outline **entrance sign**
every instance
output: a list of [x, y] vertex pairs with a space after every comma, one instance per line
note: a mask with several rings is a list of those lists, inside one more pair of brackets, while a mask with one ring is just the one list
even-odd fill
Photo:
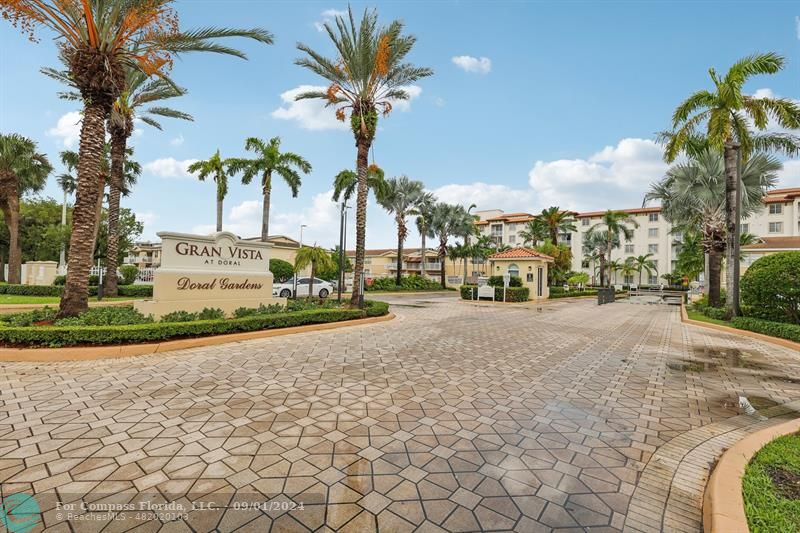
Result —
[[487, 285], [483, 285], [478, 287], [477, 292], [478, 298], [486, 297], [494, 299], [495, 295], [495, 287]]
[[153, 300], [134, 303], [135, 308], [146, 315], [151, 314], [156, 318], [174, 311], [196, 312], [206, 308], [219, 308], [229, 315], [238, 307], [255, 307], [284, 302], [272, 296], [273, 274], [268, 270], [271, 244], [258, 241], [243, 241], [230, 232], [219, 232], [208, 236], [168, 232], [161, 232], [157, 234], [162, 240], [161, 266], [155, 271], [153, 283]]

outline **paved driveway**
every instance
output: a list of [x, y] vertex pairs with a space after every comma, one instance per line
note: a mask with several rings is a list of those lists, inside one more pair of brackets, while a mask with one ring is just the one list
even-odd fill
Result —
[[[174, 531], [303, 531], [307, 530], [382, 531], [494, 530], [545, 531], [551, 529], [605, 531], [622, 530], [639, 477], [654, 452], [677, 435], [739, 415], [739, 396], [746, 396], [756, 409], [800, 399], [800, 362], [794, 352], [749, 339], [681, 325], [676, 307], [619, 303], [598, 307], [588, 300], [507, 307], [463, 303], [448, 295], [390, 297], [397, 319], [385, 323], [103, 362], [0, 365], [0, 487], [3, 497], [33, 491], [52, 531], [70, 531], [65, 519], [72, 512], [71, 531], [123, 531], [131, 529]], [[68, 503], [80, 500], [95, 506], [87, 513]], [[658, 510], [652, 510], [654, 528], [660, 528]]]

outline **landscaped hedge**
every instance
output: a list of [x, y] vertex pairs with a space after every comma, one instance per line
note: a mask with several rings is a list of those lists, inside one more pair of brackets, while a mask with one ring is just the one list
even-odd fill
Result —
[[[25, 296], [37, 296], [60, 297], [64, 289], [64, 286], [54, 285], [22, 285], [2, 284], [0, 287], [0, 294], [18, 295]], [[152, 285], [120, 285], [118, 288], [118, 295], [126, 297], [152, 297], [153, 289]], [[89, 286], [89, 296], [96, 296], [98, 288], [95, 286]]]
[[442, 290], [440, 283], [417, 275], [401, 276], [401, 285], [397, 286], [395, 277], [375, 278], [371, 284], [366, 286], [366, 291], [405, 291], [428, 290]]
[[[506, 302], [523, 302], [529, 300], [529, 289], [526, 287], [509, 287], [506, 291]], [[460, 288], [460, 294], [462, 299], [469, 300], [473, 300], [475, 293], [476, 285], [462, 285]], [[503, 295], [504, 291], [503, 287], [495, 287], [495, 301], [503, 301]]]
[[788, 251], [765, 256], [755, 261], [746, 271], [741, 280], [741, 294], [742, 304], [748, 307], [748, 314], [756, 318], [793, 324], [800, 324], [800, 251]]
[[739, 329], [747, 330], [767, 335], [786, 339], [800, 343], [800, 325], [777, 322], [748, 317], [734, 317], [731, 322], [732, 326]]
[[555, 286], [550, 288], [549, 298], [553, 299], [562, 298], [576, 297], [587, 296], [597, 296], [597, 290], [592, 289], [580, 290], [576, 290], [564, 291], [563, 288], [560, 290], [555, 290]]
[[175, 338], [207, 336], [342, 321], [368, 317], [385, 315], [388, 311], [388, 303], [368, 301], [365, 309], [338, 309], [326, 308], [249, 316], [241, 318], [208, 320], [191, 322], [161, 322], [124, 325], [84, 326], [38, 326], [20, 327], [0, 325], [0, 344], [18, 346], [38, 346], [57, 347], [81, 345], [94, 345], [127, 344], [162, 341]]

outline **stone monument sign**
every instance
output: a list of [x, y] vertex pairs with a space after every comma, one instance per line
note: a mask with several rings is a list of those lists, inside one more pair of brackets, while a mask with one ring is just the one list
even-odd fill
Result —
[[258, 241], [243, 241], [232, 233], [223, 231], [208, 236], [168, 232], [157, 233], [162, 241], [161, 265], [154, 273], [153, 300], [135, 302], [135, 308], [146, 315], [151, 314], [156, 318], [174, 311], [196, 312], [206, 308], [220, 308], [229, 316], [236, 308], [285, 303], [285, 299], [274, 298], [272, 294], [273, 275], [269, 270], [269, 260], [271, 244]]

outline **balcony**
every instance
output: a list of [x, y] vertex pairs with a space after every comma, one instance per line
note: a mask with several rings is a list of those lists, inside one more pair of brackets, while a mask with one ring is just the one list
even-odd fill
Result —
[[[421, 263], [409, 262], [405, 262], [402, 266], [402, 270], [413, 271], [421, 271]], [[437, 262], [425, 262], [425, 270], [439, 270], [441, 267], [441, 263]], [[390, 270], [397, 270], [397, 263], [389, 263], [386, 267]]]

